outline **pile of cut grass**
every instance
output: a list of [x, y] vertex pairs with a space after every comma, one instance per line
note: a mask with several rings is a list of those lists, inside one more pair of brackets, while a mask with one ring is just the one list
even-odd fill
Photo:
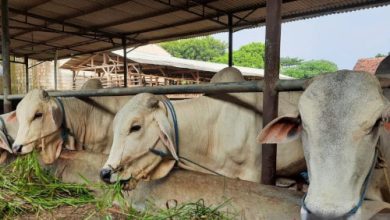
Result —
[[90, 191], [86, 187], [84, 184], [73, 184], [63, 183], [47, 171], [41, 167], [38, 161], [36, 153], [35, 152], [22, 157], [19, 157], [11, 163], [0, 168], [0, 219], [25, 213], [37, 212], [47, 210], [51, 210], [64, 205], [76, 206], [85, 204], [94, 203], [96, 200]]
[[[203, 199], [193, 203], [188, 203], [165, 208], [159, 208], [151, 202], [148, 204], [146, 210], [142, 212], [133, 209], [124, 197], [119, 183], [111, 185], [101, 184], [94, 184], [85, 179], [85, 184], [79, 184], [63, 183], [48, 171], [41, 167], [37, 158], [36, 152], [20, 157], [9, 164], [0, 167], [0, 219], [11, 219], [16, 216], [49, 212], [54, 212], [65, 206], [70, 206], [76, 209], [85, 205], [92, 205], [97, 208], [90, 215], [81, 217], [93, 219], [97, 216], [106, 216], [105, 219], [114, 219], [119, 215], [121, 219], [153, 220], [156, 219], [189, 219], [193, 220], [214, 219], [222, 220], [234, 218], [234, 215], [219, 211], [226, 203], [213, 207], [205, 205]], [[87, 186], [103, 191], [100, 197], [94, 197], [93, 192]], [[120, 205], [115, 208], [111, 205], [115, 202]]]

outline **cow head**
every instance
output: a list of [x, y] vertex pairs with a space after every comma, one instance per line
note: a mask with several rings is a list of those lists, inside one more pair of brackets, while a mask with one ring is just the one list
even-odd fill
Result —
[[302, 95], [299, 102], [299, 114], [292, 116], [285, 116], [277, 118], [263, 129], [258, 138], [261, 143], [286, 143], [301, 136], [303, 144], [305, 157], [307, 164], [310, 183], [307, 195], [304, 199], [303, 213], [327, 218], [344, 217], [348, 215], [355, 215], [361, 198], [366, 187], [365, 180], [369, 175], [371, 169], [376, 160], [375, 154], [379, 136], [382, 127], [389, 131], [390, 125], [387, 121], [389, 115], [389, 103], [383, 95], [379, 82], [375, 77], [366, 73], [347, 71], [341, 71], [331, 74], [326, 74], [314, 79]]
[[[102, 179], [108, 183], [113, 183], [119, 180], [124, 183], [124, 189], [132, 189], [139, 180], [143, 179], [147, 180], [160, 178], [165, 176], [173, 167], [177, 158], [176, 152], [174, 147], [173, 132], [167, 116], [167, 110], [159, 97], [151, 94], [140, 94], [133, 97], [117, 114], [114, 120], [114, 135], [113, 144], [108, 158], [100, 174]], [[171, 157], [165, 157], [162, 155], [168, 155]]]
[[41, 152], [40, 154], [43, 161], [48, 164], [53, 162], [60, 155], [63, 139], [62, 141], [60, 128], [62, 123], [63, 115], [61, 108], [55, 98], [49, 96], [46, 91], [37, 89], [29, 92], [21, 101], [18, 105], [16, 111], [16, 117], [19, 124], [19, 128], [13, 146], [13, 152], [17, 154], [26, 154], [30, 152], [35, 148], [40, 148]]
[[13, 112], [7, 113], [0, 116], [2, 118], [0, 126], [0, 164], [4, 163], [12, 152], [12, 147], [13, 139], [15, 138], [18, 127], [18, 124], [16, 120], [16, 114], [14, 110]]

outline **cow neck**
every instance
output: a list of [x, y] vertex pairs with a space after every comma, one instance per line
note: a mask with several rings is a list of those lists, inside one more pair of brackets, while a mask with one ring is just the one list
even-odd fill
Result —
[[[186, 148], [179, 144], [181, 139], [180, 138], [181, 133], [180, 132], [179, 127], [182, 127], [181, 131], [185, 134], [181, 137], [186, 137], [185, 133], [187, 126], [192, 126], [187, 124], [186, 124], [181, 120], [178, 117], [179, 114], [188, 116], [183, 108], [181, 104], [190, 104], [191, 106], [198, 105], [203, 101], [202, 98], [191, 100], [186, 103], [188, 101], [177, 101], [178, 105], [173, 105], [169, 99], [162, 100], [167, 110], [167, 117], [171, 119], [172, 123], [175, 133], [175, 145], [176, 153], [179, 159], [177, 165], [182, 168], [187, 169], [198, 171], [206, 171], [212, 174], [223, 176], [225, 176], [197, 162], [192, 158], [183, 156], [178, 152], [183, 150], [187, 150], [190, 155], [190, 149]], [[180, 151], [179, 145], [182, 149]], [[186, 120], [189, 121], [194, 121], [192, 120]], [[195, 155], [197, 154], [192, 154]], [[199, 169], [196, 168], [201, 168]]]

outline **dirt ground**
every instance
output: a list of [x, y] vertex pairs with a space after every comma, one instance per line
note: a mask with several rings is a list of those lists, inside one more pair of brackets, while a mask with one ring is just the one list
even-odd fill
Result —
[[95, 206], [91, 205], [86, 205], [77, 207], [71, 206], [64, 206], [54, 209], [50, 211], [44, 211], [36, 213], [27, 214], [21, 215], [14, 219], [21, 220], [34, 220], [38, 219], [43, 220], [58, 220], [63, 219], [70, 220], [91, 219], [95, 220], [96, 219], [106, 219], [105, 217], [109, 215], [111, 216], [111, 219], [119, 220], [126, 219], [124, 215], [119, 213], [118, 209], [113, 208], [107, 211], [109, 213], [99, 213]]

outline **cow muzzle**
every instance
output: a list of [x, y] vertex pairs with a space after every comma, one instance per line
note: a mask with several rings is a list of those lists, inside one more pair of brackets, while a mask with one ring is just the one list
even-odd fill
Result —
[[21, 154], [22, 153], [23, 145], [21, 144], [17, 145], [13, 145], [12, 147], [12, 150], [14, 154]]
[[104, 168], [106, 169], [101, 169], [100, 174], [100, 176], [101, 180], [105, 182], [106, 183], [111, 184], [111, 181], [112, 169], [108, 168]]

